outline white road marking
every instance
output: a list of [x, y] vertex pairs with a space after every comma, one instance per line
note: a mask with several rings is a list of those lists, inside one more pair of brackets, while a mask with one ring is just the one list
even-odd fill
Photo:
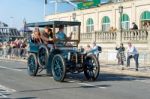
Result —
[[101, 89], [106, 89], [106, 87], [98, 87]]
[[6, 91], [7, 92], [16, 92], [16, 90], [15, 89], [11, 89], [5, 86], [1, 85], [0, 84], [0, 89], [2, 89]]
[[0, 92], [0, 97], [6, 98], [8, 97]]
[[73, 83], [76, 81], [69, 81], [67, 82]]
[[91, 87], [94, 87], [102, 89], [106, 89], [108, 87], [100, 86], [102, 87], [98, 87], [98, 86], [86, 83], [78, 83], [78, 84]]
[[19, 72], [23, 70], [17, 69], [9, 68], [4, 66], [0, 66], [0, 68], [11, 70], [15, 71], [19, 71]]
[[144, 83], [150, 84], [150, 80], [134, 80], [136, 81]]
[[7, 98], [7, 94], [9, 94], [15, 92], [16, 92], [16, 90], [8, 88], [8, 87], [1, 85], [0, 86], [0, 97]]
[[78, 84], [86, 86], [92, 86], [93, 88], [94, 85], [86, 83], [78, 83]]

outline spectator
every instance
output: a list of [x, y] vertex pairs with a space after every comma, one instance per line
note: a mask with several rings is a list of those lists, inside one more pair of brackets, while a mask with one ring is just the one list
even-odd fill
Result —
[[135, 23], [135, 22], [132, 23], [133, 27], [130, 29], [134, 30], [138, 30], [138, 27]]
[[124, 50], [125, 52], [125, 47], [123, 46], [123, 42], [122, 44], [121, 42], [120, 47], [116, 47], [117, 53], [118, 65], [124, 65], [124, 62], [126, 58], [125, 57]]
[[80, 49], [80, 52], [84, 53], [84, 49], [83, 46], [80, 46], [79, 51]]
[[4, 56], [2, 57], [6, 58], [7, 56], [7, 52], [6, 48], [7, 44], [8, 43], [4, 42], [3, 47], [4, 52]]
[[111, 27], [109, 31], [110, 32], [112, 33], [116, 31], [117, 29], [113, 27]]
[[[98, 58], [99, 58], [99, 54], [101, 50], [100, 51], [101, 47], [96, 45], [96, 42], [93, 42], [92, 46], [93, 44], [93, 47], [90, 52], [96, 56]], [[100, 47], [100, 48], [99, 49], [99, 47]]]
[[128, 44], [127, 57], [127, 67], [131, 66], [130, 65], [130, 59], [133, 58], [134, 58], [136, 65], [136, 71], [138, 71], [139, 64], [138, 60], [139, 56], [139, 54], [137, 50], [132, 44], [130, 41]]
[[91, 46], [88, 44], [85, 49], [85, 52], [88, 53], [91, 51]]
[[147, 22], [147, 30], [150, 30], [150, 22]]

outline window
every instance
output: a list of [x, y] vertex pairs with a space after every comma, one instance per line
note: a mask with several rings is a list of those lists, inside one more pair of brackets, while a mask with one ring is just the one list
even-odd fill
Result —
[[141, 20], [150, 20], [150, 12], [148, 11], [144, 11], [146, 12], [143, 12], [141, 16]]
[[102, 31], [109, 31], [110, 27], [110, 20], [108, 16], [104, 16], [102, 20]]
[[125, 30], [129, 30], [130, 26], [130, 22], [129, 17], [127, 14], [123, 14], [121, 18], [122, 28]]
[[144, 11], [141, 15], [141, 19], [140, 17], [141, 23], [141, 27], [144, 29], [150, 29], [150, 11]]
[[89, 32], [87, 33], [92, 32], [94, 31], [94, 23], [92, 18], [89, 18], [86, 23], [86, 32]]

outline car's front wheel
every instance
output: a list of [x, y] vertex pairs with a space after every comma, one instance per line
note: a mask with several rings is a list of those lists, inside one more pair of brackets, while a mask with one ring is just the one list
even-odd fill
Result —
[[66, 70], [65, 61], [63, 57], [61, 56], [63, 55], [57, 54], [53, 57], [52, 64], [52, 72], [54, 80], [62, 82], [64, 79], [66, 74]]
[[85, 60], [84, 63], [85, 68], [84, 69], [84, 74], [88, 81], [89, 80], [94, 80], [92, 81], [96, 80], [99, 74], [100, 66], [98, 60], [95, 55], [91, 54], [92, 55], [88, 55]]

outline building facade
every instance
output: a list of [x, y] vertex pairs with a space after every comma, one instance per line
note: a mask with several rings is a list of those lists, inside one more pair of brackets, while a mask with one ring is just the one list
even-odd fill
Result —
[[[88, 9], [71, 11], [72, 12], [58, 13], [59, 14], [45, 16], [45, 20], [54, 20], [73, 21], [80, 21], [81, 23], [81, 33], [85, 33], [97, 31], [109, 31], [112, 27], [118, 30], [120, 29], [120, 18], [121, 20], [122, 28], [125, 30], [130, 30], [128, 29], [132, 28], [132, 22], [135, 22], [141, 30], [142, 29], [146, 27], [150, 27], [150, 0], [112, 0], [115, 2], [111, 2], [106, 4], [102, 4], [97, 7]], [[120, 15], [119, 11], [119, 7], [121, 6], [123, 7], [123, 11], [121, 15]], [[73, 29], [68, 29], [68, 31], [73, 31]]]
[[2, 42], [14, 40], [17, 38], [21, 38], [20, 32], [15, 28], [4, 27], [0, 27], [0, 42]]
[[[111, 61], [115, 62], [117, 61], [113, 59], [116, 57], [116, 53], [115, 49], [116, 45], [121, 44], [119, 43], [124, 43], [125, 48], [127, 48], [127, 45], [130, 40], [138, 49], [140, 54], [140, 64], [145, 64], [143, 65], [150, 64], [149, 58], [150, 60], [150, 0], [113, 0], [113, 2], [105, 3], [107, 4], [102, 4], [97, 7], [81, 10], [76, 10], [71, 12], [59, 13], [58, 14], [45, 16], [45, 20], [48, 21], [52, 20], [69, 21], [80, 21], [81, 23], [81, 28], [80, 45], [85, 46], [88, 44], [92, 44], [90, 43], [94, 41], [99, 45], [103, 47], [103, 51], [100, 56], [100, 60], [109, 62]], [[139, 30], [130, 30], [131, 27], [132, 29], [132, 23], [135, 22], [139, 28]], [[68, 28], [66, 29], [68, 33], [72, 32], [76, 29], [71, 28]], [[121, 25], [124, 31], [120, 31]], [[111, 31], [112, 27], [116, 31]], [[123, 8], [121, 12], [120, 10], [121, 6]]]

